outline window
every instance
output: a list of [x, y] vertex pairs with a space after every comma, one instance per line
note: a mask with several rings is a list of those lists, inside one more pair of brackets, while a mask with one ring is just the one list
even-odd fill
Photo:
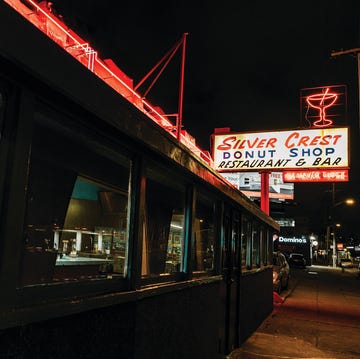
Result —
[[6, 93], [2, 86], [1, 81], [0, 83], [0, 141], [2, 138], [3, 128], [4, 124], [5, 108], [7, 98]]
[[269, 259], [270, 250], [269, 243], [269, 229], [264, 226], [261, 226], [261, 243], [262, 263], [263, 265], [267, 265], [272, 262]]
[[242, 259], [241, 255], [242, 257], [240, 246], [240, 220], [239, 211], [238, 213], [237, 211], [233, 213], [233, 217], [232, 226], [233, 226], [232, 233], [232, 239], [233, 243], [232, 245], [234, 253], [234, 257], [233, 266], [237, 268], [241, 267]]
[[251, 263], [251, 259], [249, 253], [251, 246], [251, 224], [250, 220], [246, 215], [242, 215], [241, 222], [241, 263], [242, 269], [245, 269], [250, 267]]
[[147, 169], [146, 182], [146, 194], [145, 221], [143, 231], [142, 278], [155, 277], [183, 271], [184, 235], [185, 190], [185, 186], [167, 170], [159, 166], [152, 166]]
[[210, 271], [214, 269], [214, 245], [215, 231], [214, 227], [215, 223], [215, 199], [210, 195], [200, 192], [197, 197], [195, 210], [194, 229], [194, 240], [192, 254], [192, 267], [194, 272]]
[[271, 260], [272, 254], [274, 250], [273, 245], [273, 236], [271, 230], [268, 228], [266, 232], [267, 232], [267, 263], [270, 264], [271, 264]]
[[24, 285], [48, 282], [77, 281], [85, 279], [121, 277], [125, 276], [128, 234], [128, 211], [130, 160], [117, 154], [116, 159], [111, 159], [97, 153], [89, 146], [85, 146], [80, 139], [71, 138], [53, 129], [38, 125], [34, 127], [29, 171], [27, 205], [24, 232], [25, 245], [23, 258], [21, 283]]
[[258, 222], [254, 221], [253, 223], [252, 238], [252, 262], [251, 260], [252, 266], [260, 267], [260, 226]]

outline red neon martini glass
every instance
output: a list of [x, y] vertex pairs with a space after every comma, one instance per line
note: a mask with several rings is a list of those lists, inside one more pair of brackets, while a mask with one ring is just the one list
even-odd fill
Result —
[[316, 127], [325, 127], [329, 126], [334, 122], [330, 119], [326, 118], [326, 109], [332, 106], [336, 101], [339, 96], [335, 93], [329, 93], [329, 88], [327, 88], [324, 93], [322, 93], [311, 95], [306, 98], [306, 101], [310, 107], [314, 108], [319, 110], [319, 119], [312, 124]]

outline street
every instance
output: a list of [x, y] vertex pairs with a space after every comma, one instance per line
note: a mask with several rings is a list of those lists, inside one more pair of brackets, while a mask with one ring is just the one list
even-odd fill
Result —
[[316, 358], [339, 359], [351, 359], [360, 358], [360, 279], [357, 274], [357, 269], [347, 269], [343, 271], [339, 268], [312, 266], [305, 269], [297, 269], [291, 268], [291, 277], [289, 289], [281, 293], [282, 302], [274, 304], [274, 310], [253, 335], [239, 348], [235, 350], [229, 355], [228, 359], [281, 358]]

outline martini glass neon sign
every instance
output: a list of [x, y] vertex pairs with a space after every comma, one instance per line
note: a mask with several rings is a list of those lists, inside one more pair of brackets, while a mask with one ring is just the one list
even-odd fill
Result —
[[334, 104], [338, 98], [338, 94], [329, 92], [329, 88], [325, 88], [325, 92], [311, 95], [306, 98], [306, 101], [310, 107], [314, 108], [319, 110], [319, 119], [313, 122], [313, 127], [327, 127], [333, 124], [332, 120], [326, 117], [326, 109], [334, 105]]

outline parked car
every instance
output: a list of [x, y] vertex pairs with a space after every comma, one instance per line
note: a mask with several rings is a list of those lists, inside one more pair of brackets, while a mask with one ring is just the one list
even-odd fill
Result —
[[353, 267], [353, 263], [351, 259], [347, 258], [342, 258], [340, 261], [340, 267], [343, 268], [351, 268]]
[[304, 254], [295, 253], [291, 253], [289, 256], [289, 265], [291, 266], [305, 268], [306, 266], [306, 260], [303, 255]]
[[280, 252], [274, 252], [273, 255], [273, 290], [278, 293], [280, 294], [282, 290], [287, 288], [289, 283], [290, 274], [290, 270], [289, 265], [284, 255]]

